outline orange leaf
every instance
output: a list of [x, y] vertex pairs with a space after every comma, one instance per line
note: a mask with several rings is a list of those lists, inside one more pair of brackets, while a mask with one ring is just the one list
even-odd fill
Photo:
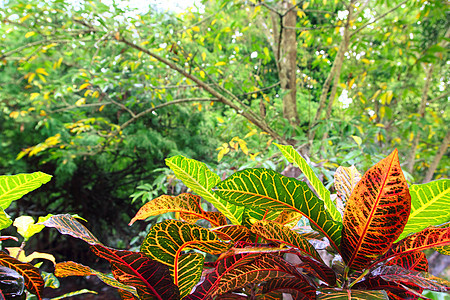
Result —
[[3, 252], [0, 252], [0, 265], [1, 265], [14, 270], [20, 274], [24, 279], [25, 285], [27, 290], [31, 293], [37, 296], [38, 300], [42, 299], [41, 294], [43, 290], [44, 286], [44, 282], [39, 272], [39, 270], [30, 264], [26, 263], [23, 263], [16, 259], [10, 256]]
[[379, 162], [367, 171], [359, 182], [348, 200], [344, 215], [344, 224], [341, 245], [342, 256], [348, 267], [359, 270], [367, 266], [374, 260], [385, 253], [402, 232], [406, 224], [410, 212], [411, 200], [407, 183], [400, 167], [397, 150], [394, 150], [389, 156]]

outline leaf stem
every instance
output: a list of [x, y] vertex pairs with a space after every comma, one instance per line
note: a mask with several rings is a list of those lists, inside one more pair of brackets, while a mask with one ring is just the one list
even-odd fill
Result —
[[358, 278], [349, 285], [349, 289], [355, 284], [361, 280], [370, 270], [371, 269], [366, 269]]

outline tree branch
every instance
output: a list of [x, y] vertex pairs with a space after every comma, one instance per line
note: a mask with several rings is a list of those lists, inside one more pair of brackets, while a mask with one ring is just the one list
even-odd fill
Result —
[[368, 22], [365, 24], [356, 29], [355, 31], [350, 34], [350, 38], [351, 38], [360, 31], [369, 25], [370, 25], [385, 17], [387, 15], [391, 13], [409, 1], [410, 0], [405, 0], [390, 10], [384, 13], [376, 18], [372, 21]]

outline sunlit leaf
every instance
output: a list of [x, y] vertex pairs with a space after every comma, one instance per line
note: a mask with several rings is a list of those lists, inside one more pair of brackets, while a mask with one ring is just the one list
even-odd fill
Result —
[[223, 226], [211, 229], [212, 232], [216, 233], [219, 238], [223, 240], [242, 241], [248, 241], [250, 236], [250, 232], [248, 228], [244, 226], [240, 225], [227, 225]]
[[78, 222], [75, 218], [68, 214], [62, 214], [56, 215], [50, 217], [49, 219], [42, 223], [43, 226], [56, 228], [60, 233], [70, 235], [76, 238], [82, 239], [89, 244], [93, 245], [96, 244], [102, 244], [98, 240], [88, 229]]
[[32, 260], [37, 259], [45, 259], [49, 261], [53, 262], [53, 264], [57, 264], [54, 256], [48, 253], [44, 253], [35, 251], [28, 255], [25, 255], [25, 251], [19, 247], [6, 247], [4, 248], [8, 251], [9, 255], [16, 258], [22, 262], [26, 263], [30, 263]]
[[44, 282], [40, 274], [38, 269], [28, 263], [24, 263], [8, 255], [3, 252], [0, 252], [0, 265], [4, 266], [13, 270], [17, 272], [24, 278], [25, 284], [26, 289], [31, 293], [37, 296], [38, 300], [42, 299], [41, 296], [44, 286]]
[[403, 239], [397, 243], [393, 244], [391, 248], [384, 256], [380, 258], [380, 261], [386, 260], [396, 256], [417, 251], [421, 251], [427, 249], [437, 247], [446, 246], [450, 245], [450, 226], [445, 228], [428, 228], [407, 237]]
[[137, 290], [138, 294], [141, 299], [157, 299], [161, 300], [168, 299], [180, 299], [178, 287], [173, 282], [169, 269], [163, 264], [149, 258], [141, 252], [135, 252], [124, 250], [118, 250], [99, 245], [94, 245], [90, 247], [95, 254], [107, 260], [111, 263], [113, 276], [120, 282], [132, 286]]
[[224, 214], [233, 224], [237, 225], [241, 224], [243, 212], [244, 208], [235, 205], [226, 201], [215, 195], [211, 190], [220, 180], [219, 176], [208, 169], [206, 165], [197, 161], [180, 156], [177, 156], [166, 159], [166, 163], [174, 172], [178, 179], [180, 179], [187, 187], [207, 201], [213, 204], [215, 208]]
[[334, 175], [334, 183], [336, 191], [338, 197], [342, 203], [341, 210], [345, 209], [346, 204], [352, 193], [357, 184], [361, 178], [361, 175], [355, 166], [345, 167], [339, 166]]
[[138, 296], [135, 288], [125, 284], [119, 282], [113, 277], [103, 273], [99, 272], [81, 264], [70, 261], [62, 262], [55, 265], [55, 276], [59, 277], [78, 276], [89, 276], [93, 275], [98, 277], [102, 281], [106, 284], [115, 288], [124, 290], [129, 292], [136, 296]]
[[318, 196], [324, 202], [326, 207], [332, 218], [336, 221], [342, 222], [342, 217], [340, 213], [337, 209], [335, 205], [331, 200], [330, 193], [319, 179], [303, 157], [290, 145], [284, 145], [274, 144], [277, 146], [288, 161], [297, 165], [308, 180]]
[[217, 185], [216, 192], [219, 196], [238, 205], [248, 206], [252, 208], [276, 210], [282, 211], [288, 209], [300, 213], [309, 219], [310, 224], [328, 238], [335, 249], [339, 251], [342, 224], [333, 220], [326, 210], [323, 203], [311, 190], [306, 183], [289, 177], [284, 176], [274, 171], [265, 169], [247, 169], [235, 173], [227, 179]]
[[[27, 240], [32, 236], [37, 233], [41, 232], [45, 227], [46, 226], [39, 224], [35, 224], [35, 221], [33, 217], [29, 216], [18, 216], [14, 221], [13, 225], [17, 228], [17, 232], [26, 240]], [[43, 222], [52, 216], [50, 214], [45, 217], [39, 217], [38, 222], [39, 223]]]
[[10, 218], [3, 209], [0, 208], [0, 230], [2, 230], [8, 227], [12, 224], [12, 222]]
[[371, 277], [354, 285], [355, 288], [374, 289], [384, 289], [396, 292], [409, 291], [402, 286], [408, 287], [413, 286], [419, 288], [441, 292], [445, 292], [450, 290], [450, 282], [444, 279], [436, 277], [426, 272], [418, 272], [411, 270], [407, 270], [397, 265], [390, 266], [384, 266], [377, 269], [372, 272]]
[[86, 289], [82, 289], [72, 292], [66, 293], [60, 296], [56, 297], [53, 297], [50, 299], [55, 300], [66, 299], [71, 297], [86, 294], [88, 293], [93, 294], [97, 294], [97, 292], [95, 291], [90, 290]]
[[347, 203], [344, 216], [344, 227], [342, 233], [342, 256], [348, 267], [359, 270], [363, 269], [378, 257], [385, 253], [402, 232], [407, 220], [410, 210], [410, 197], [407, 183], [403, 175], [398, 158], [396, 149], [390, 155], [368, 170], [356, 186]]
[[44, 184], [50, 181], [52, 176], [46, 174], [41, 172], [37, 172], [29, 174], [7, 175], [0, 176], [0, 208], [5, 209], [10, 205], [12, 201], [19, 199], [24, 195], [40, 187]]
[[425, 184], [411, 185], [410, 187], [411, 201], [411, 212], [407, 223], [402, 233], [397, 240], [399, 240], [411, 233], [418, 232], [421, 230], [430, 226], [435, 226], [450, 221], [450, 179], [442, 179]]
[[296, 248], [303, 253], [312, 257], [316, 259], [321, 262], [323, 262], [321, 257], [312, 245], [304, 238], [299, 234], [284, 226], [275, 222], [266, 220], [262, 220], [254, 224], [251, 229], [253, 232], [261, 236], [267, 240], [276, 242], [280, 243]]
[[217, 216], [209, 214], [202, 209], [200, 205], [200, 197], [198, 196], [184, 193], [175, 197], [164, 195], [152, 200], [144, 205], [140, 209], [130, 222], [129, 225], [131, 225], [137, 220], [144, 220], [149, 217], [158, 215], [169, 212], [174, 212], [181, 213], [184, 220], [185, 219], [192, 218], [193, 223], [194, 222], [199, 219], [205, 219], [211, 222], [215, 226], [219, 226], [223, 225]]

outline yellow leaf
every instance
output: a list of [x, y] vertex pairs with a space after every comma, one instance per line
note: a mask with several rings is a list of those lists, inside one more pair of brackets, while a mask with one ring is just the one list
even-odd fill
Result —
[[202, 69], [200, 72], [200, 77], [203, 79], [205, 79], [205, 73]]
[[330, 140], [328, 140], [328, 143], [331, 147], [333, 144], [334, 143]]
[[49, 75], [44, 68], [37, 68], [35, 72], [39, 74], [41, 74], [47, 76]]
[[104, 109], [105, 105], [101, 105], [103, 106], [100, 106], [99, 111], [100, 112]]
[[219, 122], [220, 123], [225, 123], [225, 120], [224, 119], [220, 117], [216, 117], [216, 118]]
[[80, 99], [76, 101], [75, 105], [77, 106], [81, 106], [81, 105], [85, 104], [86, 100], [85, 98], [80, 98]]
[[25, 38], [28, 38], [36, 34], [35, 33], [34, 31], [29, 31], [31, 32], [27, 32], [25, 35]]
[[18, 111], [14, 111], [10, 113], [9, 116], [10, 117], [14, 119], [15, 119], [19, 116], [19, 112]]
[[245, 141], [241, 139], [239, 139], [238, 142], [241, 149], [244, 153], [244, 154], [248, 155], [248, 149]]
[[254, 129], [248, 133], [244, 138], [245, 139], [251, 136], [252, 136], [258, 132], [256, 131], [258, 130]]
[[219, 63], [218, 61], [215, 65], [217, 68], [217, 66], [221, 66], [226, 65], [226, 63], [221, 61]]
[[202, 104], [198, 104], [198, 110], [201, 111], [202, 109]]
[[250, 159], [253, 161], [255, 161], [256, 156], [259, 154], [260, 154], [260, 152], [256, 152], [258, 153], [250, 154]]
[[55, 258], [53, 255], [46, 253], [34, 252], [30, 255], [26, 256], [24, 251], [19, 247], [6, 247], [6, 250], [8, 250], [10, 256], [17, 257], [21, 262], [28, 263], [35, 259], [39, 258], [48, 260], [56, 264]]
[[46, 83], [46, 80], [44, 76], [40, 74], [38, 74], [38, 76], [43, 83]]
[[402, 56], [403, 52], [402, 54], [402, 50], [403, 49], [399, 48], [399, 55]]
[[141, 50], [138, 54], [138, 58], [140, 59], [142, 57], [143, 53]]
[[46, 112], [44, 110], [40, 110], [40, 111], [39, 115], [42, 116], [46, 116]]
[[19, 23], [22, 23], [28, 19], [31, 15], [32, 14], [28, 14], [19, 19]]
[[304, 10], [307, 9], [308, 5], [309, 7], [309, 2], [305, 2], [303, 5], [302, 9]]
[[414, 137], [414, 133], [412, 132], [411, 131], [408, 139], [410, 142], [412, 141]]
[[92, 93], [92, 90], [86, 90], [85, 94], [84, 92], [84, 97], [86, 97]]
[[203, 61], [207, 60], [206, 59], [206, 54], [204, 51], [201, 55]]
[[30, 100], [33, 100], [41, 94], [37, 93], [31, 93], [30, 96]]
[[193, 28], [192, 26], [192, 30], [196, 32], [199, 32], [200, 30], [199, 26], [194, 26]]
[[345, 85], [347, 84], [341, 83], [340, 86], [344, 89], [346, 89], [347, 86]]
[[212, 26], [216, 23], [217, 19], [213, 19], [215, 20], [212, 20], [211, 25]]
[[37, 75], [35, 73], [31, 73], [28, 78], [28, 83], [31, 83], [35, 77]]
[[384, 124], [380, 123], [378, 123], [377, 122], [376, 127], [379, 127], [384, 128], [385, 127]]
[[362, 139], [358, 136], [353, 135], [351, 136], [357, 144], [359, 146], [361, 146], [362, 142]]
[[362, 62], [366, 64], [370, 64], [370, 61], [368, 59], [364, 58], [360, 60], [362, 61]]
[[98, 91], [94, 91], [94, 94], [93, 92], [92, 97], [97, 98], [99, 97], [99, 92]]
[[218, 156], [218, 161], [220, 162], [224, 155], [225, 155], [231, 150], [228, 147], [227, 148], [223, 148], [223, 149], [219, 151]]
[[354, 78], [349, 82], [348, 86], [350, 90], [355, 82], [355, 79], [357, 78]]
[[300, 11], [297, 11], [297, 16], [300, 18], [302, 18], [306, 16], [306, 15], [302, 10], [298, 10]]
[[235, 46], [234, 49], [236, 53], [239, 53], [239, 47], [237, 46]]
[[327, 38], [327, 43], [330, 44], [332, 43], [332, 38], [330, 37]]
[[82, 84], [79, 88], [79, 90], [82, 90], [88, 87], [89, 85], [90, 87], [90, 83], [86, 83]]

